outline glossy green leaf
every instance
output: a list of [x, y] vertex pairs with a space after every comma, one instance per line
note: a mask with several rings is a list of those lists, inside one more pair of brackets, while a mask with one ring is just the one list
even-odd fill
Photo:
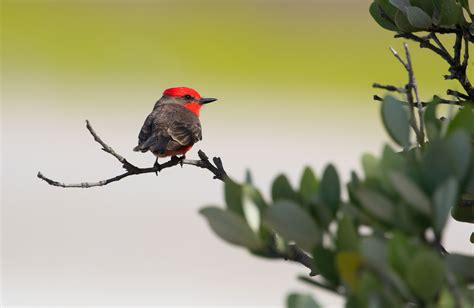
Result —
[[445, 270], [442, 262], [438, 256], [432, 251], [422, 251], [415, 255], [410, 261], [407, 268], [406, 279], [410, 287], [416, 295], [426, 301], [431, 300], [438, 292], [441, 288], [444, 282]]
[[340, 280], [336, 265], [336, 255], [333, 251], [323, 247], [324, 246], [316, 246], [313, 252], [313, 259], [316, 266], [322, 276], [329, 282], [334, 286], [338, 285]]
[[292, 187], [288, 179], [285, 175], [281, 174], [281, 175], [277, 176], [272, 185], [272, 197], [273, 201], [284, 200], [290, 200], [297, 201], [297, 198], [296, 193]]
[[456, 203], [458, 198], [458, 185], [457, 181], [453, 178], [449, 178], [437, 188], [433, 196], [433, 208], [434, 212], [433, 219], [433, 224], [434, 230], [437, 235], [441, 234], [444, 227], [449, 216], [449, 213]]
[[243, 217], [244, 213], [243, 210], [243, 203], [242, 186], [231, 179], [227, 178], [224, 185], [224, 190], [225, 200], [227, 208], [234, 212]]
[[409, 120], [408, 115], [406, 111], [403, 107], [395, 98], [391, 96], [385, 97], [383, 102], [381, 111], [384, 124], [387, 131], [394, 141], [400, 145], [405, 148], [410, 145], [409, 134]]
[[351, 218], [345, 213], [339, 222], [336, 236], [336, 245], [338, 250], [340, 251], [357, 250], [359, 243], [359, 237], [357, 231]]
[[406, 10], [407, 18], [410, 24], [415, 27], [418, 28], [423, 29], [427, 29], [432, 26], [432, 21], [430, 16], [420, 8], [413, 6], [408, 6]]
[[300, 195], [301, 195], [304, 202], [308, 203], [312, 199], [313, 195], [317, 193], [318, 191], [319, 186], [319, 182], [313, 171], [310, 167], [305, 167], [303, 174], [300, 181]]
[[406, 13], [404, 13], [399, 11], [395, 16], [395, 22], [398, 28], [403, 32], [413, 32], [418, 31], [421, 29], [412, 25], [409, 21], [407, 17]]
[[370, 5], [369, 10], [370, 13], [374, 20], [382, 27], [388, 30], [393, 31], [397, 31], [399, 30], [396, 25], [395, 22], [395, 14], [386, 13], [391, 11], [384, 8], [384, 7], [379, 4], [375, 2]]
[[232, 244], [246, 247], [252, 250], [257, 250], [262, 246], [260, 241], [256, 235], [247, 224], [244, 219], [244, 218], [238, 215], [234, 212], [216, 207], [207, 207], [200, 210], [201, 214], [206, 217], [211, 228], [220, 238]]
[[289, 308], [318, 308], [322, 307], [309, 295], [305, 294], [301, 294], [291, 293], [287, 298], [287, 302], [286, 307]]
[[318, 227], [307, 212], [306, 212], [294, 202], [287, 200], [280, 200], [268, 208], [264, 217], [264, 223], [288, 241], [293, 241], [304, 250], [311, 251], [314, 246], [319, 243], [321, 237], [321, 233]]
[[400, 10], [402, 12], [406, 12], [407, 7], [411, 6], [409, 0], [390, 0], [389, 2], [394, 6]]
[[331, 208], [334, 213], [336, 212], [339, 206], [340, 200], [340, 183], [338, 173], [333, 165], [328, 165], [325, 169], [323, 173], [322, 179], [320, 185], [320, 196], [322, 201]]
[[385, 222], [389, 223], [393, 222], [395, 218], [394, 216], [395, 212], [394, 205], [391, 200], [386, 197], [380, 193], [366, 188], [359, 188], [355, 193], [356, 196], [365, 210], [372, 215], [377, 218]]
[[434, 11], [434, 5], [433, 0], [410, 0], [411, 5], [419, 8], [423, 10], [428, 16], [432, 16]]
[[426, 216], [430, 216], [431, 211], [430, 208], [430, 201], [428, 197], [418, 186], [415, 182], [408, 177], [402, 173], [396, 171], [392, 171], [388, 174], [394, 188], [407, 203], [409, 205], [414, 209], [420, 213], [424, 214]]

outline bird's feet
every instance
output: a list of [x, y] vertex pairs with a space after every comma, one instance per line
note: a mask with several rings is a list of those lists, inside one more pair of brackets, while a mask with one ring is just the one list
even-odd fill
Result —
[[161, 166], [158, 162], [158, 157], [155, 161], [154, 166], [156, 176], [158, 176], [158, 172], [162, 171], [161, 170]]
[[179, 157], [177, 156], [172, 156], [171, 159], [173, 161], [179, 163], [181, 167], [183, 167], [183, 163], [186, 157], [184, 154], [183, 155]]

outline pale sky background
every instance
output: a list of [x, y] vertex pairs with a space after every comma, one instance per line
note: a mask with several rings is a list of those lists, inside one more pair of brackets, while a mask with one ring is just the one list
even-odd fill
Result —
[[[164, 170], [158, 177], [151, 174], [132, 177], [102, 188], [67, 190], [47, 185], [36, 178], [37, 172], [65, 182], [94, 181], [121, 173], [120, 165], [101, 150], [85, 129], [84, 120], [89, 119], [102, 138], [131, 161], [141, 166], [152, 166], [154, 157], [131, 151], [144, 119], [165, 88], [184, 85], [194, 87], [204, 95], [220, 99], [202, 110], [203, 140], [187, 155], [193, 159], [199, 149], [222, 158], [228, 174], [241, 181], [246, 169], [251, 169], [257, 184], [268, 197], [271, 180], [280, 172], [286, 172], [296, 185], [304, 165], [310, 165], [319, 173], [329, 161], [336, 165], [343, 179], [347, 179], [351, 169], [360, 170], [360, 157], [365, 152], [379, 154], [387, 138], [379, 119], [379, 105], [371, 99], [373, 93], [384, 94], [371, 89], [371, 82], [404, 83], [405, 75], [388, 51], [388, 45], [400, 49], [402, 41], [393, 39], [392, 34], [377, 27], [368, 14], [369, 1], [342, 1], [237, 1], [221, 2], [175, 1], [2, 1], [1, 94], [1, 179], [2, 303], [7, 306], [24, 305], [155, 305], [244, 305], [281, 307], [289, 291], [311, 292], [327, 307], [340, 307], [343, 301], [297, 282], [296, 275], [308, 273], [301, 265], [258, 258], [217, 238], [197, 211], [207, 204], [222, 204], [222, 185], [204, 170], [188, 166]], [[422, 96], [445, 92], [442, 76], [446, 67], [439, 59], [413, 46], [413, 58]], [[450, 222], [445, 247], [451, 251], [473, 253], [468, 241], [470, 229], [466, 223]]]

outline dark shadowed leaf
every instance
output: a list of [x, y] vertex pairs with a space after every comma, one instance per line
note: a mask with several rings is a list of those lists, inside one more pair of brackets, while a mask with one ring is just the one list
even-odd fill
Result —
[[426, 132], [429, 140], [432, 140], [440, 137], [441, 122], [438, 118], [436, 112], [439, 105], [441, 101], [439, 97], [434, 95], [433, 99], [428, 105], [425, 110], [424, 116]]
[[414, 27], [409, 21], [405, 13], [398, 11], [396, 15], [395, 16], [395, 22], [398, 28], [403, 32], [413, 32], [421, 30], [419, 29], [421, 28]]
[[261, 243], [257, 236], [250, 228], [245, 221], [244, 218], [231, 211], [226, 210], [216, 207], [207, 207], [200, 210], [201, 214], [206, 217], [211, 228], [218, 236], [229, 243], [246, 247], [252, 250], [257, 250], [261, 247]]
[[458, 198], [458, 185], [457, 181], [453, 178], [449, 178], [442, 184], [437, 188], [433, 196], [433, 207], [434, 212], [433, 219], [434, 219], [433, 224], [434, 230], [437, 235], [441, 234], [444, 227], [449, 216], [449, 213], [456, 203]]
[[302, 208], [292, 201], [286, 200], [280, 200], [268, 208], [264, 217], [264, 223], [288, 241], [295, 241], [298, 246], [307, 251], [311, 251], [314, 245], [318, 244], [321, 237], [321, 233], [309, 214], [305, 212]]
[[322, 246], [317, 246], [313, 251], [314, 262], [321, 275], [329, 282], [336, 287], [339, 283], [339, 277], [338, 272], [336, 266], [336, 253]]
[[434, 297], [443, 285], [445, 272], [443, 264], [439, 257], [433, 251], [421, 251], [412, 258], [409, 263], [407, 268], [406, 279], [410, 287], [417, 296], [427, 301]]
[[277, 176], [272, 185], [272, 197], [273, 201], [284, 200], [294, 200], [292, 201], [298, 202], [296, 194], [291, 185], [288, 179], [285, 175], [281, 174], [281, 175]]
[[244, 215], [243, 208], [242, 209], [243, 203], [242, 186], [231, 179], [227, 178], [225, 182], [224, 191], [225, 189], [225, 200], [227, 208], [236, 213], [242, 216]]
[[289, 308], [318, 308], [322, 307], [311, 297], [311, 295], [304, 294], [300, 294], [292, 293], [294, 294], [290, 294], [287, 298], [287, 303], [286, 307]]
[[[436, 6], [441, 6], [440, 13], [441, 11], [440, 24], [442, 26], [450, 26], [462, 23], [463, 19], [462, 9], [461, 5], [454, 0], [436, 0], [435, 3]], [[436, 2], [441, 3], [436, 5]]]
[[305, 167], [300, 183], [300, 193], [304, 202], [309, 203], [315, 193], [317, 193], [319, 186], [319, 182], [315, 175], [313, 171], [310, 167]]
[[340, 184], [339, 177], [335, 168], [333, 165], [328, 165], [325, 169], [323, 173], [322, 179], [320, 185], [320, 196], [322, 201], [331, 208], [333, 212], [336, 212], [339, 206], [340, 200]]
[[430, 16], [420, 8], [413, 6], [408, 6], [406, 10], [407, 18], [411, 25], [417, 28], [423, 29], [427, 29], [432, 25], [432, 21]]
[[429, 217], [431, 212], [430, 207], [430, 200], [423, 191], [419, 188], [417, 184], [408, 177], [402, 173], [396, 171], [392, 171], [388, 174], [394, 188], [400, 195], [412, 208], [428, 217]]
[[461, 6], [467, 10], [468, 12], [472, 12], [470, 11], [469, 0], [460, 0], [460, 2]]
[[382, 104], [382, 118], [386, 129], [392, 139], [404, 148], [408, 147], [410, 143], [409, 138], [409, 120], [408, 115], [406, 111], [403, 107], [395, 98], [391, 96], [386, 96]]

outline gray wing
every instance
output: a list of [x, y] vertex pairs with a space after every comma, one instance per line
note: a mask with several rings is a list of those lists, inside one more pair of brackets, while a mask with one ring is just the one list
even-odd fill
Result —
[[147, 116], [141, 129], [138, 136], [138, 145], [132, 150], [136, 151], [140, 151], [145, 142], [150, 138], [152, 134], [153, 122], [153, 118], [152, 113]]

